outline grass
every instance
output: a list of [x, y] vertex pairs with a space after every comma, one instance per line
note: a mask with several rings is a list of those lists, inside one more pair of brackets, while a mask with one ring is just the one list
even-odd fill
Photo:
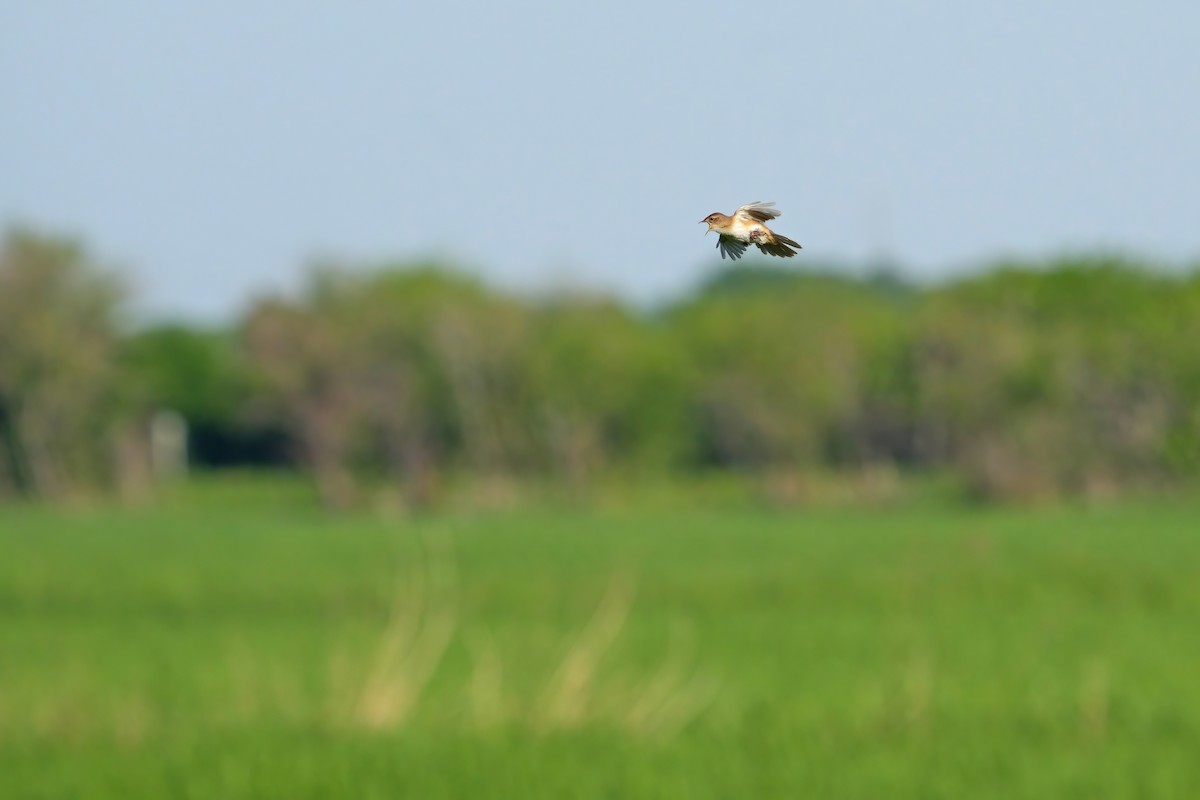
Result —
[[1200, 547], [1198, 502], [1020, 510], [923, 504], [897, 508], [770, 511], [746, 503], [633, 505], [592, 512], [550, 507], [405, 519], [327, 516], [295, 484], [246, 482], [203, 484], [149, 510], [0, 508], [0, 795], [14, 797], [579, 797], [1190, 797], [1200, 778], [1193, 751], [1200, 738]]

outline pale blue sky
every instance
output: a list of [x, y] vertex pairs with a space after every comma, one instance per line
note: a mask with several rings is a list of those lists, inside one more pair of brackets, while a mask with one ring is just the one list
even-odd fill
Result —
[[295, 287], [312, 256], [380, 259], [436, 255], [455, 259], [502, 286], [601, 286], [641, 301], [691, 287], [714, 263], [714, 243], [696, 220], [759, 198], [779, 202], [781, 232], [804, 243], [803, 260], [860, 262], [885, 253], [917, 277], [939, 276], [999, 254], [1045, 255], [1068, 249], [1116, 248], [1174, 262], [1200, 257], [1200, 9], [1196, 2], [925, 1], [900, 3], [510, 2], [67, 2], [0, 4], [0, 221], [81, 236], [96, 255], [129, 271], [145, 312], [221, 320], [240, 310], [255, 292]]

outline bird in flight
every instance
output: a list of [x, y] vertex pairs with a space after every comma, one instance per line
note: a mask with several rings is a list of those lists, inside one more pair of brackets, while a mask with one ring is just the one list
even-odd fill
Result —
[[781, 257], [793, 257], [801, 247], [798, 243], [770, 230], [764, 223], [781, 215], [774, 207], [774, 202], [754, 202], [740, 207], [730, 216], [715, 211], [699, 222], [708, 224], [708, 231], [715, 231], [719, 234], [717, 244], [723, 259], [727, 256], [732, 260], [736, 260], [742, 256], [750, 244], [756, 245], [765, 254]]

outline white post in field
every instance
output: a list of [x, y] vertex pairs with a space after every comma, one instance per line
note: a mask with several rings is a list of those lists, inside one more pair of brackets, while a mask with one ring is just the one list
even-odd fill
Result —
[[155, 480], [161, 482], [180, 478], [186, 476], [188, 465], [188, 433], [187, 424], [183, 416], [176, 412], [168, 410], [161, 410], [154, 413], [150, 421], [151, 466]]

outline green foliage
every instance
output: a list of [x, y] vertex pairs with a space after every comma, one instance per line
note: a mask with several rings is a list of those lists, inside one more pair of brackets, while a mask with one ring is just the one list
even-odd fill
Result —
[[477, 470], [507, 469], [519, 456], [511, 427], [517, 423], [507, 411], [517, 403], [515, 371], [525, 319], [519, 304], [488, 292], [474, 282], [435, 268], [416, 270], [383, 269], [367, 274], [328, 268], [316, 273], [301, 302], [268, 301], [253, 309], [245, 326], [244, 341], [252, 366], [259, 373], [264, 400], [279, 412], [329, 505], [345, 507], [353, 502], [364, 470], [401, 483], [406, 503], [425, 506], [436, 497], [441, 469], [456, 455]]
[[717, 279], [698, 298], [673, 310], [670, 319], [680, 349], [692, 363], [696, 382], [693, 394], [701, 459], [720, 465], [760, 466], [780, 463], [810, 465], [870, 457], [874, 403], [897, 377], [890, 375], [887, 361], [901, 351], [905, 335], [903, 306], [870, 286], [830, 276], [806, 276], [780, 271], [747, 272], [746, 277]]
[[1193, 281], [1147, 272], [1123, 261], [1067, 261], [1039, 269], [1009, 266], [930, 293], [917, 319], [917, 376], [924, 426], [939, 450], [930, 457], [947, 461], [963, 471], [981, 494], [1003, 498], [1114, 490], [1118, 486], [1161, 481], [1194, 474], [1198, 465], [1195, 375], [1199, 365], [1190, 344], [1200, 332], [1200, 299]]
[[532, 327], [525, 350], [522, 382], [535, 436], [548, 464], [579, 482], [604, 464], [639, 462], [658, 468], [680, 464], [686, 455], [687, 368], [676, 355], [665, 331], [610, 301], [568, 298], [542, 304], [532, 309]]
[[204, 329], [169, 323], [141, 330], [125, 337], [119, 358], [122, 384], [131, 405], [146, 417], [161, 410], [181, 414], [189, 428], [189, 459], [199, 466], [265, 465], [286, 463], [280, 426], [256, 404], [257, 383], [236, 335], [229, 331]]
[[295, 297], [262, 300], [231, 330], [210, 331], [175, 325], [123, 334], [116, 322], [122, 292], [72, 244], [15, 233], [8, 238], [0, 275], [0, 494], [66, 495], [69, 486], [112, 473], [118, 486], [148, 470], [150, 414], [165, 407], [181, 412], [191, 427], [194, 460], [211, 466], [285, 461], [309, 472], [330, 507], [350, 508], [384, 487], [396, 503], [419, 508], [437, 505], [456, 476], [502, 480], [555, 477], [580, 490], [603, 475], [728, 470], [760, 476], [764, 486], [803, 482], [806, 475], [838, 473], [850, 480], [895, 469], [952, 474], [977, 498], [1030, 501], [1176, 487], [1200, 479], [1200, 276], [1155, 270], [1128, 259], [1102, 256], [997, 264], [970, 278], [920, 289], [885, 273], [860, 278], [824, 271], [744, 266], [718, 273], [694, 294], [662, 309], [640, 312], [604, 297], [562, 296], [534, 299], [507, 295], [437, 264], [322, 265]]
[[226, 331], [208, 331], [176, 324], [151, 327], [132, 334], [125, 340], [122, 360], [135, 394], [148, 406], [175, 410], [194, 422], [216, 422], [233, 419], [245, 400], [249, 379], [240, 361], [236, 342]]
[[398, 521], [318, 514], [317, 499], [298, 485], [244, 478], [190, 486], [166, 505], [133, 513], [101, 508], [80, 515], [27, 507], [0, 508], [0, 766], [6, 797], [164, 797], [913, 797], [1185, 797], [1200, 779], [1193, 743], [1200, 737], [1200, 686], [1194, 676], [1200, 586], [1196, 504], [1027, 510], [917, 507], [769, 513], [745, 505], [697, 509], [686, 493], [674, 508], [597, 513], [538, 510], [483, 517], [426, 516]]
[[120, 308], [124, 292], [117, 281], [94, 266], [78, 243], [44, 237], [25, 231], [10, 231], [0, 245], [0, 497], [13, 493], [33, 494], [52, 500], [67, 500], [89, 487], [103, 484], [111, 469], [109, 453], [119, 432], [121, 396], [115, 366]]

